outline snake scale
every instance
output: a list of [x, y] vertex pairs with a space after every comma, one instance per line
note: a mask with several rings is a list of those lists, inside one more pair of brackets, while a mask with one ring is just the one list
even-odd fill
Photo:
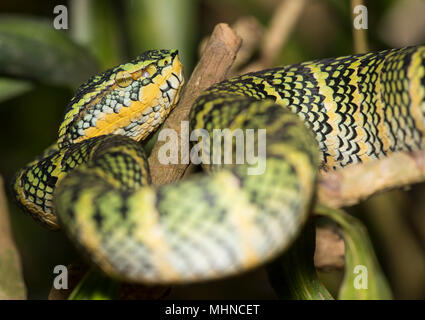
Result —
[[149, 170], [144, 152], [138, 141], [143, 140], [161, 124], [177, 102], [183, 83], [182, 65], [175, 50], [154, 50], [146, 52], [131, 62], [118, 66], [92, 78], [80, 87], [66, 110], [57, 142], [17, 174], [13, 185], [17, 201], [34, 217], [52, 228], [62, 227], [75, 244], [93, 263], [110, 276], [129, 281], [148, 283], [179, 283], [222, 277], [255, 267], [269, 260], [289, 246], [306, 220], [315, 190], [316, 177], [319, 170], [328, 170], [383, 157], [394, 152], [418, 150], [424, 145], [425, 125], [425, 47], [418, 46], [335, 58], [324, 59], [255, 72], [229, 79], [214, 85], [200, 95], [191, 109], [190, 129], [204, 129], [211, 133], [216, 128], [266, 129], [266, 171], [260, 175], [247, 175], [248, 165], [215, 164], [203, 166], [207, 173], [196, 174], [175, 184], [156, 187], [150, 185]]

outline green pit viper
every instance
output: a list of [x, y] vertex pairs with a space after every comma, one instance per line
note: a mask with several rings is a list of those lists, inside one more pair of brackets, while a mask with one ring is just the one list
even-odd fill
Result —
[[163, 122], [178, 100], [183, 83], [182, 65], [175, 50], [153, 50], [144, 53], [131, 62], [120, 65], [92, 78], [80, 87], [66, 109], [57, 142], [34, 161], [17, 173], [13, 186], [16, 198], [31, 215], [51, 228], [62, 227], [75, 244], [93, 263], [110, 276], [127, 281], [159, 284], [189, 282], [223, 277], [252, 268], [270, 260], [289, 246], [306, 221], [315, 190], [315, 182], [319, 170], [329, 170], [384, 157], [392, 153], [422, 149], [425, 141], [425, 47], [409, 47], [370, 53], [319, 60], [250, 73], [215, 84], [198, 97], [191, 110], [190, 129], [205, 129], [212, 135], [213, 129], [266, 129], [266, 171], [259, 175], [247, 175], [248, 165], [204, 165], [205, 173], [196, 174], [175, 184], [156, 187], [152, 186], [145, 154], [138, 141], [145, 139]]

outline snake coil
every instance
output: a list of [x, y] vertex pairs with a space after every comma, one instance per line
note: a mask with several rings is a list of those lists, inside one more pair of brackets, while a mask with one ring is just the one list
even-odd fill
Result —
[[328, 170], [383, 157], [394, 152], [418, 150], [423, 147], [425, 130], [425, 47], [408, 47], [365, 54], [318, 60], [246, 74], [217, 84], [205, 91], [193, 105], [190, 118], [191, 129], [206, 129], [212, 137], [214, 129], [266, 129], [266, 171], [260, 175], [247, 175], [248, 165], [203, 165], [210, 174], [200, 174], [175, 184], [158, 187], [151, 186], [148, 166], [143, 150], [136, 141], [143, 140], [161, 124], [176, 103], [183, 83], [182, 68], [176, 51], [160, 50], [146, 52], [133, 61], [109, 70], [82, 85], [69, 105], [60, 128], [58, 142], [17, 174], [14, 185], [17, 200], [36, 218], [52, 228], [62, 227], [74, 242], [98, 267], [111, 276], [130, 281], [149, 283], [176, 283], [218, 278], [252, 268], [272, 258], [289, 246], [306, 220], [318, 170]]

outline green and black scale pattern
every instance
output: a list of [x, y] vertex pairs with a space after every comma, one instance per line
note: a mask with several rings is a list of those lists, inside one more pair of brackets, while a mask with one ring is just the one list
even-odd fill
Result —
[[[274, 257], [290, 245], [306, 219], [314, 190], [318, 169], [330, 170], [383, 157], [394, 152], [417, 150], [423, 148], [425, 127], [425, 47], [410, 47], [373, 53], [320, 60], [256, 72], [227, 80], [211, 87], [199, 97], [192, 108], [190, 119], [191, 129], [206, 129], [212, 138], [214, 129], [266, 129], [266, 171], [261, 175], [248, 175], [249, 165], [204, 165], [209, 174], [195, 175], [176, 184], [157, 187], [150, 186], [149, 172], [142, 149], [130, 138], [118, 135], [90, 137], [78, 143], [56, 149], [49, 155], [37, 160], [18, 174], [14, 187], [18, 199], [28, 210], [51, 226], [56, 226], [56, 217], [69, 236], [94, 264], [111, 276], [130, 281], [149, 283], [171, 283], [196, 281], [221, 277], [252, 268]], [[39, 181], [51, 181], [48, 187], [53, 190], [53, 198], [41, 195], [34, 201], [32, 191], [47, 190], [35, 183], [36, 176]], [[168, 83], [180, 67], [173, 63], [172, 72], [151, 82], [161, 88], [174, 87]], [[77, 109], [86, 112], [91, 107], [83, 103]], [[142, 87], [145, 96], [156, 91]], [[122, 90], [121, 86], [109, 86], [115, 91]], [[133, 82], [127, 78], [123, 83], [130, 86]], [[50, 209], [49, 216], [39, 209]], [[147, 102], [143, 108], [153, 108]], [[255, 145], [261, 143], [256, 136]]]

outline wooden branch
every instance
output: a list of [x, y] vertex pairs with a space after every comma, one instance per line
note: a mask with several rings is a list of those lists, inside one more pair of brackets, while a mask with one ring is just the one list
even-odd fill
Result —
[[345, 265], [345, 246], [344, 239], [339, 235], [335, 229], [327, 225], [326, 225], [316, 227], [316, 248], [314, 256], [314, 263], [317, 269], [327, 272], [332, 270], [339, 269], [343, 269]]
[[337, 208], [354, 205], [376, 193], [395, 188], [401, 187], [420, 182], [425, 181], [425, 151], [410, 152], [412, 153], [402, 152], [395, 153], [379, 160], [374, 160], [361, 164], [352, 165], [335, 171], [321, 173], [318, 186], [318, 196], [319, 202], [330, 207]]
[[24, 283], [20, 258], [19, 253], [14, 243], [10, 228], [9, 215], [2, 177], [0, 175], [0, 300], [19, 299], [26, 299], [26, 288]]
[[[352, 165], [344, 168], [329, 172], [321, 172], [318, 184], [318, 202], [333, 208], [340, 208], [354, 205], [364, 200], [377, 193], [396, 188], [405, 187], [415, 183], [423, 182], [425, 179], [425, 151], [417, 151], [415, 152], [400, 152], [392, 154], [379, 160], [373, 160], [362, 164]], [[342, 251], [338, 243], [339, 241], [337, 237], [326, 235], [326, 231], [317, 233], [316, 253], [315, 262], [316, 266], [320, 269], [327, 269], [342, 268], [341, 259]]]
[[263, 39], [261, 49], [261, 57], [264, 63], [271, 64], [275, 62], [278, 55], [286, 43], [298, 20], [306, 4], [307, 0], [283, 0], [280, 5], [276, 8], [275, 13], [270, 21], [270, 25]]
[[299, 19], [308, 0], [283, 0], [276, 9], [274, 14], [271, 19], [268, 29], [264, 31], [264, 35], [259, 45], [260, 47], [260, 57], [241, 71], [241, 74], [249, 72], [256, 71], [272, 67], [276, 62], [278, 56], [287, 42]]
[[265, 33], [265, 29], [259, 21], [255, 17], [251, 16], [246, 16], [239, 18], [233, 25], [232, 23], [232, 28], [238, 36], [242, 39], [242, 43], [235, 60], [229, 72], [229, 77], [238, 76], [241, 72], [239, 71], [245, 67], [249, 62], [255, 54], [258, 51]]
[[[241, 38], [242, 41], [236, 57], [228, 73], [228, 77], [232, 77], [238, 75], [240, 72], [240, 68], [246, 65], [258, 49], [261, 43], [261, 39], [263, 39], [265, 29], [259, 21], [255, 17], [251, 16], [244, 16], [237, 19], [231, 26], [232, 29], [237, 36]], [[211, 36], [206, 36], [200, 42], [198, 50], [201, 56]]]
[[[241, 44], [241, 40], [227, 24], [219, 23], [215, 28], [203, 52], [201, 57], [190, 78], [182, 94], [182, 96], [178, 104], [166, 120], [162, 129], [170, 128], [176, 131], [180, 140], [181, 121], [188, 120], [189, 113], [195, 100], [202, 92], [213, 84], [223, 80], [230, 68], [236, 56], [238, 50]], [[189, 164], [169, 164], [165, 165], [160, 163], [158, 157], [159, 148], [166, 142], [157, 141], [148, 160], [151, 172], [152, 181], [153, 185], [159, 185], [168, 184], [177, 181], [183, 176]], [[179, 160], [181, 158], [179, 149]]]

